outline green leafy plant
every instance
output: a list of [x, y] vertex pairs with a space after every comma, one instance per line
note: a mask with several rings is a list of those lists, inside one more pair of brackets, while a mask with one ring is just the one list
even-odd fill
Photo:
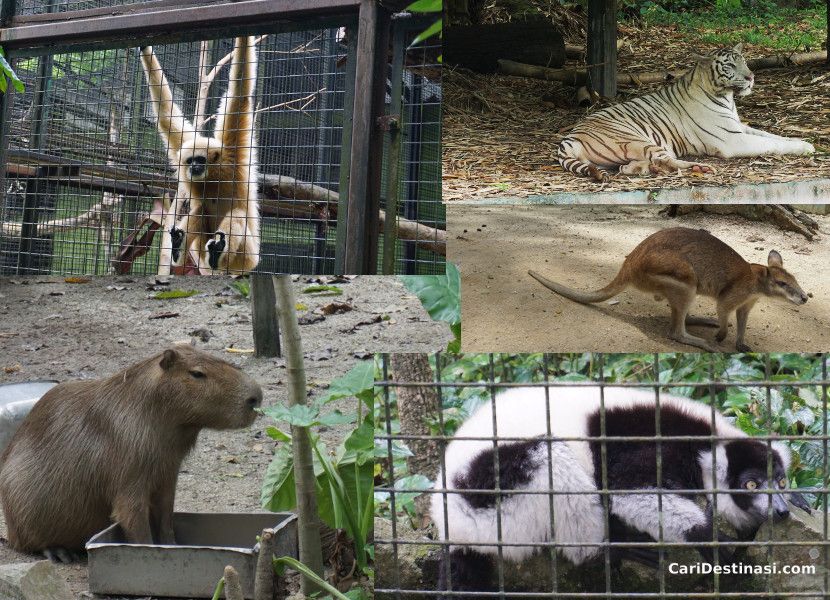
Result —
[[[313, 449], [319, 514], [322, 521], [331, 527], [344, 530], [354, 543], [357, 564], [364, 573], [371, 575], [370, 561], [372, 557], [371, 533], [373, 476], [374, 422], [372, 412], [375, 365], [373, 361], [364, 361], [333, 382], [325, 394], [308, 405], [278, 406], [261, 409], [262, 413], [278, 421], [301, 427], [333, 426], [353, 423], [355, 427], [343, 442], [331, 453], [319, 436], [312, 432], [311, 439]], [[265, 475], [261, 492], [262, 506], [273, 511], [291, 510], [296, 506], [293, 459], [290, 434], [272, 426], [265, 430], [271, 438], [280, 442]], [[336, 410], [323, 413], [326, 406], [332, 401], [352, 396], [358, 400], [356, 413], [344, 414]]]
[[[405, 8], [407, 11], [419, 13], [441, 13], [443, 9], [443, 0], [417, 0]], [[417, 35], [410, 45], [410, 48], [425, 40], [437, 35], [437, 36], [442, 37], [442, 24], [443, 20], [440, 16], [436, 21], [431, 24], [426, 30]], [[441, 62], [441, 56], [439, 56], [437, 61]]]
[[[286, 568], [290, 568], [301, 573], [316, 584], [320, 588], [326, 591], [329, 594], [323, 598], [333, 598], [337, 600], [369, 600], [363, 588], [356, 588], [344, 594], [318, 575], [304, 564], [297, 560], [291, 557], [284, 556], [279, 558], [275, 557], [272, 560], [275, 572], [280, 576], [284, 576]], [[225, 585], [225, 578], [221, 577], [215, 588], [212, 600], [220, 600], [224, 591]]]
[[0, 93], [6, 93], [8, 86], [8, 80], [10, 80], [14, 89], [18, 92], [24, 92], [24, 85], [15, 72], [5, 57], [5, 53], [2, 47], [0, 47]]
[[454, 264], [447, 262], [445, 275], [399, 276], [406, 288], [417, 296], [432, 319], [448, 322], [455, 337], [446, 350], [451, 353], [459, 353], [461, 344], [461, 316], [460, 299], [461, 291], [459, 270]]
[[289, 567], [303, 574], [314, 582], [318, 586], [330, 594], [328, 597], [334, 598], [338, 600], [363, 600], [367, 598], [365, 591], [359, 587], [344, 594], [319, 576], [302, 563], [291, 557], [281, 557], [272, 559], [275, 569], [278, 574], [283, 575], [286, 567]]

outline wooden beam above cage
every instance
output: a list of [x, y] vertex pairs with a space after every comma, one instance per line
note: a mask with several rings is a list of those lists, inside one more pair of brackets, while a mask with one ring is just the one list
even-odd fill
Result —
[[245, 0], [230, 3], [224, 0], [185, 1], [172, 3], [168, 0], [156, 0], [126, 6], [10, 17], [5, 28], [0, 29], [0, 44], [7, 50], [33, 49], [63, 44], [73, 46], [110, 45], [114, 42], [140, 38], [145, 39], [158, 36], [198, 32], [200, 36], [221, 24], [221, 28], [252, 26], [262, 28], [272, 24], [323, 17], [356, 16], [360, 5], [360, 0]]

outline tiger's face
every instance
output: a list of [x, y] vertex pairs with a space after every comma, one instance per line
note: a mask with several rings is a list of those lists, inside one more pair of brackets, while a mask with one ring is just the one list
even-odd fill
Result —
[[743, 46], [739, 44], [731, 49], [722, 49], [715, 52], [711, 57], [710, 67], [712, 80], [716, 88], [724, 91], [731, 90], [738, 96], [745, 96], [751, 93], [754, 82], [754, 75], [747, 65], [741, 51]]

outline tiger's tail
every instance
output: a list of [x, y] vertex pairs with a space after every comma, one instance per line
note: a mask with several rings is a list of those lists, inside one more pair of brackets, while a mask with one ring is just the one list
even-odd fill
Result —
[[573, 173], [578, 176], [589, 177], [598, 182], [604, 183], [610, 181], [611, 177], [609, 173], [603, 169], [582, 158], [583, 150], [581, 142], [571, 137], [564, 137], [558, 145], [558, 160], [560, 164], [564, 169]]

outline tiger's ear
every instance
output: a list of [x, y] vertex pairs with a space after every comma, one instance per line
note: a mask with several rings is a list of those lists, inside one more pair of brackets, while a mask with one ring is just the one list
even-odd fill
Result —
[[743, 43], [739, 43], [733, 47], [732, 50], [732, 51], [740, 54], [741, 52], [742, 54], [743, 47]]
[[702, 63], [708, 62], [713, 60], [713, 57], [711, 55], [701, 54], [697, 52], [692, 52], [692, 57], [695, 62]]

